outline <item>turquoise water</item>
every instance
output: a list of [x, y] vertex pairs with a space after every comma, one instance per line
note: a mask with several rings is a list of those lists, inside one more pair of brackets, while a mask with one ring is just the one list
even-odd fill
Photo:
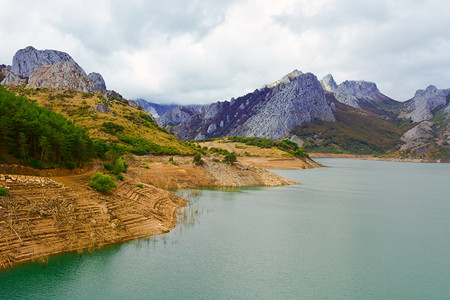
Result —
[[287, 171], [274, 171], [283, 176], [301, 182], [301, 185], [271, 188], [250, 188], [227, 191], [202, 190], [200, 196], [193, 200], [192, 206], [200, 212], [194, 216], [194, 225], [182, 224], [165, 236], [110, 247], [93, 254], [68, 254], [52, 257], [47, 265], [27, 264], [0, 273], [0, 299], [281, 299], [450, 299], [450, 164], [425, 164], [365, 161], [342, 159], [316, 159], [330, 167], [311, 170]]

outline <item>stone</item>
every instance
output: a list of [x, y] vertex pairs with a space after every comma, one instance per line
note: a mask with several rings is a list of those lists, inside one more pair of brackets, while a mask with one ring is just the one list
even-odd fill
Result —
[[409, 130], [401, 137], [401, 141], [405, 143], [405, 144], [401, 146], [400, 150], [402, 151], [422, 145], [426, 143], [429, 138], [433, 137], [433, 123], [428, 121], [423, 121], [416, 126]]
[[101, 74], [93, 72], [88, 75], [88, 76], [91, 80], [103, 90], [106, 91], [106, 85], [104, 80]]
[[400, 115], [400, 117], [410, 119], [414, 122], [419, 122], [433, 118], [432, 110], [445, 106], [447, 103], [447, 97], [450, 93], [450, 89], [437, 89], [435, 86], [431, 85], [424, 90], [420, 90], [416, 91], [415, 96], [411, 99], [405, 102], [405, 106]]
[[99, 103], [95, 108], [94, 110], [95, 112], [110, 113], [111, 111], [111, 110], [107, 105], [103, 103]]
[[334, 92], [338, 89], [338, 86], [335, 81], [332, 75], [331, 74], [327, 74], [321, 81], [321, 84], [323, 88], [325, 91]]
[[26, 88], [35, 88], [46, 87], [68, 89], [89, 93], [103, 93], [102, 89], [83, 73], [80, 70], [77, 66], [72, 63], [67, 61], [63, 61], [52, 65], [43, 66], [31, 72]]
[[13, 58], [12, 66], [11, 70], [14, 74], [23, 78], [30, 76], [33, 71], [38, 69], [43, 66], [47, 66], [56, 64], [64, 61], [72, 63], [82, 74], [86, 75], [83, 69], [75, 62], [71, 56], [64, 52], [55, 50], [38, 50], [31, 46], [24, 48], [17, 51]]
[[355, 108], [360, 109], [359, 101], [377, 101], [377, 96], [381, 94], [377, 87], [375, 83], [371, 82], [361, 81], [349, 81], [347, 80], [340, 84], [337, 88], [334, 94], [337, 100], [342, 103]]

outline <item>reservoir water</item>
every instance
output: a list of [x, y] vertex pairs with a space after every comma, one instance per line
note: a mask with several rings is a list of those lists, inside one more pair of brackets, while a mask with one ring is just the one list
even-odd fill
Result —
[[272, 188], [264, 187], [227, 190], [201, 190], [200, 195], [193, 198], [191, 208], [193, 219], [178, 226], [171, 232], [163, 236], [131, 242], [80, 255], [73, 253], [51, 257], [46, 265], [25, 264], [0, 273], [0, 299], [450, 299], [450, 164], [405, 163], [365, 161], [345, 159], [316, 159], [329, 168], [274, 172], [303, 184]]

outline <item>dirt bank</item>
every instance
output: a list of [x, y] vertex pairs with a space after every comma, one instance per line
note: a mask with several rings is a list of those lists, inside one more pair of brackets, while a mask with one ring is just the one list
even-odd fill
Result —
[[44, 259], [47, 255], [89, 248], [97, 248], [107, 244], [111, 244], [162, 233], [167, 232], [175, 226], [177, 220], [176, 215], [177, 210], [186, 204], [186, 200], [164, 190], [145, 184], [140, 189], [135, 181], [131, 179], [119, 184], [115, 192], [108, 194], [103, 194], [89, 189], [87, 185], [88, 176], [78, 176], [57, 178], [17, 175], [0, 175], [0, 186], [9, 189], [9, 196], [0, 198], [0, 269], [11, 266], [16, 263], [36, 259]]
[[[135, 157], [128, 161], [130, 167], [124, 175], [125, 180], [116, 182], [118, 187], [110, 193], [100, 193], [88, 187], [89, 176], [102, 168], [102, 164], [98, 162], [79, 170], [70, 171], [58, 170], [39, 170], [18, 166], [2, 166], [0, 177], [0, 187], [9, 189], [9, 196], [0, 197], [0, 269], [9, 267], [18, 263], [36, 259], [45, 261], [47, 255], [77, 250], [98, 248], [106, 245], [168, 232], [174, 227], [177, 221], [177, 211], [188, 202], [172, 193], [168, 189], [211, 186], [272, 186], [294, 184], [296, 183], [260, 168], [241, 164], [229, 165], [213, 162], [211, 158], [206, 158], [203, 166], [197, 166], [192, 163], [192, 157], [174, 157], [174, 162], [169, 162], [169, 157]], [[15, 174], [4, 174], [5, 170]]]
[[146, 157], [136, 157], [135, 161], [131, 162], [127, 174], [144, 182], [165, 189], [173, 189], [193, 187], [221, 187], [258, 186], [275, 186], [295, 184], [297, 183], [287, 179], [261, 168], [239, 163], [230, 166], [226, 164], [213, 162], [211, 158], [203, 158], [204, 162], [203, 166], [197, 166], [192, 163], [192, 157], [185, 157], [179, 156], [173, 157], [173, 162], [169, 162], [169, 157], [151, 156]]
[[323, 167], [323, 165], [319, 164], [311, 159], [307, 158], [300, 158], [302, 159], [291, 157], [282, 157], [278, 158], [270, 157], [238, 157], [238, 162], [246, 165], [250, 165], [266, 169], [308, 169], [320, 167]]

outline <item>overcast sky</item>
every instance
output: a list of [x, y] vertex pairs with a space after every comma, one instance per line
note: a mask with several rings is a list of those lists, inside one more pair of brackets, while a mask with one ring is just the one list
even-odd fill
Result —
[[295, 69], [313, 73], [320, 79], [330, 72], [338, 84], [345, 80], [363, 80], [376, 82], [381, 92], [401, 102], [412, 97], [417, 89], [423, 89], [432, 83], [439, 88], [450, 88], [450, 1], [446, 0], [275, 0], [208, 0], [140, 1], [136, 0], [118, 1], [98, 0], [40, 1], [0, 0], [0, 63], [11, 64], [13, 56], [17, 50], [31, 45], [38, 49], [55, 49], [69, 53], [87, 73], [98, 72], [102, 74], [109, 89], [113, 89], [130, 99], [142, 98], [161, 103], [205, 103], [237, 97], [276, 80]]

